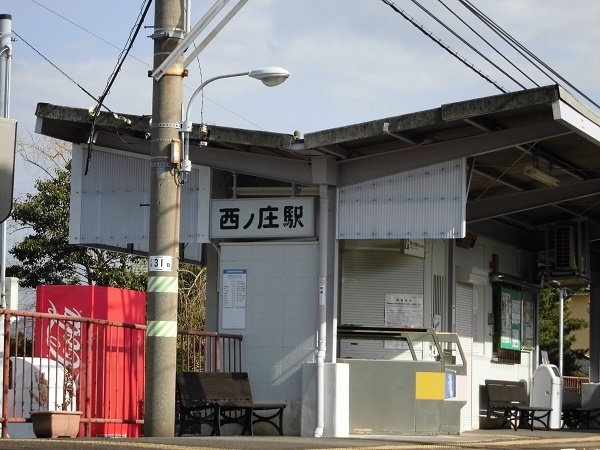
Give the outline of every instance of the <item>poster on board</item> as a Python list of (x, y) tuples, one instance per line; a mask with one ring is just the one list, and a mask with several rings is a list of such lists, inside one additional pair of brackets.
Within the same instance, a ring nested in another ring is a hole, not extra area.
[(522, 300), (520, 291), (502, 286), (501, 291), (501, 328), (500, 345), (502, 349), (517, 350), (521, 350), (521, 330)]
[(221, 310), (222, 324), (222, 329), (245, 329), (247, 285), (246, 287), (247, 275), (247, 269), (224, 269), (222, 279), (222, 306)]
[[(391, 294), (385, 294), (385, 326), (401, 328), (423, 327), (423, 295), (419, 294)], [(408, 349), (407, 342), (387, 340), (384, 343), (384, 348), (389, 349)]]

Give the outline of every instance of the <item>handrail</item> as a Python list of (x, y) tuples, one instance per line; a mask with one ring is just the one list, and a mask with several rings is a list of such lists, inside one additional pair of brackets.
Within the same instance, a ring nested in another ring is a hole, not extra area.
[[(467, 375), (467, 365), (464, 353), (457, 333), (438, 333), (432, 327), (412, 328), (406, 328), (394, 327), (345, 324), (337, 326), (337, 339), (387, 340), (397, 340), (407, 342), (413, 361), (418, 361), (414, 348), (414, 342), (433, 342), (437, 350), (441, 367), (441, 371), (444, 372), (449, 369), (460, 375)], [(447, 364), (446, 359), (447, 356), (442, 349), (442, 343), (455, 344), (461, 357), (462, 365), (452, 364)]]

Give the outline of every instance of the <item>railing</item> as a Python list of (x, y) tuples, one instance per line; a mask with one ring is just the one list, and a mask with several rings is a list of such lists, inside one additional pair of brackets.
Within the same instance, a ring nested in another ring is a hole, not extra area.
[(562, 376), (563, 384), (563, 388), (569, 387), (570, 388), (576, 388), (578, 393), (581, 395), (581, 385), (584, 383), (589, 383), (589, 378), (583, 377)]
[[(467, 365), (465, 355), (462, 348), (459, 337), (456, 333), (438, 333), (432, 327), (416, 328), (406, 328), (377, 326), (355, 325), (338, 325), (337, 332), (337, 338), (341, 340), (343, 339), (356, 340), (393, 340), (406, 342), (412, 358), (415, 361), (420, 360), (415, 351), (414, 344), (418, 343), (427, 342), (432, 343), (436, 348), (441, 371), (445, 372), (447, 368), (458, 375), (467, 375)], [(457, 352), (460, 357), (460, 364), (457, 364), (456, 357)]]
[(188, 330), (179, 330), (177, 344), (178, 353), (177, 364), (177, 370), (186, 371), (213, 372), (242, 372), (241, 351), (241, 347), (243, 336), (239, 335), (226, 334)]
[[(80, 317), (0, 309), (0, 319), (4, 326), (4, 344), (0, 343), (3, 363), (1, 415), (2, 437), (8, 436), (8, 429), (11, 423), (11, 436), (18, 435), (19, 428), (30, 422), (29, 411), (39, 409), (60, 409), (64, 403), (65, 409), (82, 411), (80, 436), (122, 436), (133, 437), (141, 435), (143, 420), (145, 325), (140, 325)], [(241, 371), (241, 346), (242, 336), (192, 331), (179, 331), (177, 341), (177, 370), (220, 371)], [(40, 397), (40, 391), (46, 392), (47, 398)]]

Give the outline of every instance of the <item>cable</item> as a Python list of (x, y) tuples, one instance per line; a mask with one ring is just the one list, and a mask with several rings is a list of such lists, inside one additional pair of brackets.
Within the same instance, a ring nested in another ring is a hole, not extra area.
[(456, 32), (448, 26), (441, 20), (416, 0), (410, 0), (417, 6), (453, 35), (469, 48), (498, 70), (516, 84), (523, 89), (526, 87), (520, 83), (514, 78), (495, 63), (492, 61)]
[[(81, 90), (98, 103), (101, 101), (97, 98), (78, 83), (71, 77), (41, 53), (28, 42), (13, 29), (12, 31), (15, 35), (35, 52), (56, 69), (63, 75), (73, 83), (78, 86)], [(103, 106), (108, 109), (104, 104)]]
[(507, 93), (507, 90), (506, 90), (489, 76), (475, 66), (457, 52), (452, 49), (439, 38), (435, 36), (432, 32), (428, 31), (423, 25), (418, 23), (414, 18), (410, 16), (403, 10), (398, 7), (390, 0), (382, 0), (382, 2), (389, 6), (424, 34), (435, 42), (445, 50), (487, 81), (492, 84), (503, 93)]
[[(109, 45), (118, 50), (122, 50), (119, 47), (78, 24), (60, 14), (35, 0), (29, 0), (32, 2), (45, 9), (51, 13), (91, 35)], [(149, 67), (153, 67), (151, 65), (144, 61), (132, 55), (131, 57)]]
[[(461, 4), (498, 35), (522, 56), (542, 73), (555, 83), (558, 84), (556, 80), (543, 70), (539, 65), (546, 69), (566, 84), (599, 109), (600, 105), (586, 95), (571, 83), (551, 68), (538, 57), (515, 39), (508, 33), (487, 16), (478, 9), (467, 0), (458, 0)], [(534, 59), (539, 64), (535, 64), (528, 56)]]
[(88, 152), (84, 174), (87, 175), (89, 171), (89, 166), (91, 159), (94, 144), (95, 122), (105, 98), (109, 93), (123, 64), (129, 53), (141, 28), (151, 4), (153, 0), (144, 0), (136, 23), (132, 29), (125, 47), (119, 56), (117, 64), (115, 68), (110, 76), (104, 91), (100, 97), (96, 106), (92, 111), (93, 116), (90, 133), (90, 138), (88, 144)]
[[(471, 31), (490, 47), (495, 52), (507, 62), (515, 69), (525, 77), (537, 87), (540, 85), (537, 83), (515, 64), (502, 53), (480, 34), (450, 8), (445, 4), (443, 0), (437, 0), (441, 5), (453, 15)], [(525, 89), (525, 87), (518, 83), (523, 89)]]

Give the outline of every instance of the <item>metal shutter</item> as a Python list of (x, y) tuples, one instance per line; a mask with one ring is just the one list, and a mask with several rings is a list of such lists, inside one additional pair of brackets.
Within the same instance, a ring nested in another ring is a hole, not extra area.
[[(342, 257), (342, 276), (340, 318), (340, 324), (369, 325), (385, 326), (385, 294), (390, 293), (423, 294), (424, 290), (424, 259), (405, 255), (396, 251), (368, 250), (344, 250)], [(342, 340), (340, 347), (340, 357), (347, 358), (370, 359), (410, 359), (410, 352), (401, 350), (385, 349), (383, 341), (351, 340)]]

